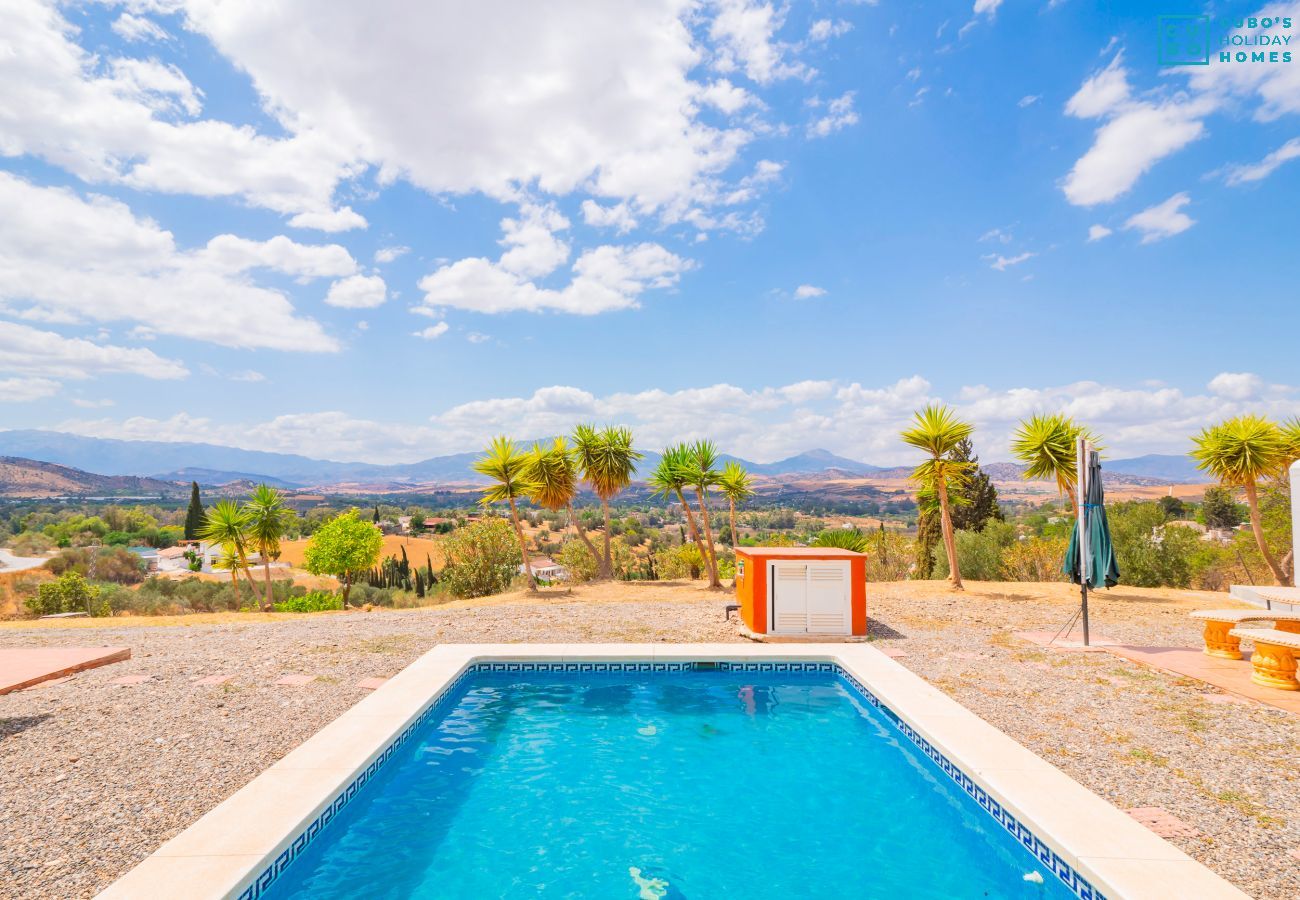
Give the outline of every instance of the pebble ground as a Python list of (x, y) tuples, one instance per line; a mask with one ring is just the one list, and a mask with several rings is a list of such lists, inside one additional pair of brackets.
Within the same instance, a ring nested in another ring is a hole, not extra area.
[[(322, 614), (299, 618), (155, 627), (97, 623), (97, 628), (0, 628), (0, 646), (127, 645), (134, 651), (131, 661), (77, 674), (64, 681), (0, 697), (0, 898), (88, 898), (365, 695), (359, 681), (392, 675), (432, 646), (446, 642), (741, 641), (721, 613), (727, 598), (692, 586), (598, 585), (537, 601), (517, 595), (419, 610)], [(1102, 653), (1049, 652), (1012, 637), (1012, 631), (1054, 629), (1066, 621), (1074, 595), (1062, 585), (975, 585), (956, 595), (933, 582), (870, 586), (873, 643), (980, 715), (1121, 808), (1163, 807), (1195, 831), (1170, 840), (1258, 899), (1300, 895), (1300, 718)], [(1197, 646), (1199, 631), (1185, 612), (1225, 604), (1224, 595), (1127, 590), (1093, 596), (1095, 630), (1125, 643)], [(283, 675), (315, 675), (309, 685), (276, 685)], [(233, 675), (222, 685), (198, 685), (197, 678)], [(114, 684), (127, 674), (149, 677), (139, 684)]]

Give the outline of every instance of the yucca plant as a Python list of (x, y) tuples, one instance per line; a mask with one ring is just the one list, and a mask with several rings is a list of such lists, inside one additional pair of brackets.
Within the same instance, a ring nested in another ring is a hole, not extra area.
[(717, 485), (721, 475), (716, 466), (718, 454), (713, 441), (701, 440), (689, 445), (684, 475), (688, 484), (695, 490), (701, 515), (707, 550), (707, 562), (710, 580), (710, 588), (716, 589), (721, 587), (718, 571), (718, 560), (712, 533), (710, 517), (707, 502), (709, 488)]
[(507, 503), (515, 532), (520, 546), (524, 568), (531, 591), (537, 592), (537, 582), (532, 570), (525, 538), (518, 513), (517, 500), (529, 496), (535, 489), (535, 484), (528, 479), (529, 455), (519, 448), (512, 439), (502, 436), (493, 439), (485, 455), (472, 465), (475, 471), (496, 482), (483, 489), (480, 503), (486, 506), (503, 501)]
[(844, 549), (862, 553), (866, 553), (868, 549), (868, 540), (860, 531), (856, 529), (831, 529), (820, 532), (812, 542), (810, 546)]
[(950, 407), (932, 404), (915, 413), (912, 426), (902, 432), (900, 436), (904, 442), (925, 452), (929, 458), (914, 469), (911, 477), (925, 490), (933, 491), (939, 502), (942, 534), (949, 565), (951, 587), (955, 590), (964, 590), (957, 558), (950, 511), (949, 490), (964, 487), (969, 478), (971, 463), (949, 458), (958, 443), (969, 438), (973, 432), (973, 425), (959, 420)]
[(566, 510), (569, 521), (590, 553), (593, 561), (599, 565), (601, 557), (574, 512), (573, 503), (576, 496), (580, 477), (578, 463), (565, 438), (559, 437), (548, 447), (536, 443), (530, 455), (525, 477), (534, 486), (528, 498), (539, 506), (553, 511)]
[(604, 554), (600, 565), (599, 578), (613, 578), (611, 542), (610, 501), (629, 485), (636, 471), (636, 463), (643, 455), (634, 449), (632, 432), (627, 427), (609, 426), (599, 430), (589, 424), (580, 424), (575, 429), (573, 437), (574, 451), (582, 477), (589, 483), (601, 502), (604, 528), (603, 545)]
[(224, 554), (233, 561), (230, 571), (238, 594), (237, 575), (241, 570), (247, 579), (255, 598), (256, 586), (249, 571), (247, 556), (249, 516), (246, 510), (240, 508), (233, 500), (224, 499), (219, 501), (206, 511), (204, 523), (198, 534), (201, 540), (221, 547)]
[(730, 461), (725, 464), (718, 481), (719, 490), (728, 501), (731, 538), (733, 548), (738, 547), (736, 523), (736, 504), (743, 502), (754, 494), (751, 476), (738, 462)]
[(287, 529), (293, 512), (285, 506), (280, 492), (264, 484), (259, 484), (243, 507), (247, 517), (246, 529), (249, 542), (258, 552), (263, 564), (265, 583), (264, 606), (269, 609), (274, 602), (270, 565), (271, 558), (280, 553), (280, 542)]
[(1272, 421), (1258, 415), (1244, 415), (1228, 419), (1205, 429), (1192, 439), (1195, 446), (1190, 454), (1200, 469), (1210, 474), (1226, 486), (1240, 487), (1245, 493), (1252, 531), (1261, 554), (1279, 585), (1287, 584), (1286, 574), (1267, 545), (1261, 522), (1257, 490), (1259, 479), (1280, 475), (1290, 460), (1291, 445), (1289, 436)]
[(665, 448), (662, 452), (659, 463), (647, 479), (648, 484), (653, 490), (653, 495), (669, 500), (675, 497), (681, 504), (687, 520), (691, 542), (700, 545), (700, 536), (692, 509), (683, 492), (689, 485), (687, 473), (690, 462), (690, 451), (686, 444), (678, 443)]
[(1079, 515), (1077, 497), (1078, 471), (1076, 447), (1078, 438), (1083, 437), (1099, 449), (1097, 438), (1091, 431), (1063, 413), (1034, 414), (1020, 423), (1012, 438), (1011, 453), (1027, 467), (1022, 476), (1027, 480), (1055, 480), (1061, 495), (1068, 497), (1075, 518)]

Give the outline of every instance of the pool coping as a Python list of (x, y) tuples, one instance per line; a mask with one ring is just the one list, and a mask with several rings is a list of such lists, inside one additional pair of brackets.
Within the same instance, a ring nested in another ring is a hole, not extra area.
[(98, 895), (103, 900), (171, 900), (182, 883), (188, 898), (260, 897), (259, 879), (268, 884), (310, 839), (353, 795), (444, 696), (479, 663), (626, 663), (630, 662), (827, 663), (835, 665), (873, 702), (882, 706), (909, 737), (1051, 870), (1067, 866), (1065, 879), (1081, 897), (1095, 898), (1247, 898), (1243, 892), (875, 648), (862, 644), (444, 644), (433, 648), (169, 841)]

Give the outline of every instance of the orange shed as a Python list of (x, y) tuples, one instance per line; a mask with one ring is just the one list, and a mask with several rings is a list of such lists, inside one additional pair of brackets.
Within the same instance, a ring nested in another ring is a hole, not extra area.
[(754, 634), (790, 635), (809, 634), (866, 636), (867, 632), (865, 554), (837, 548), (742, 547), (737, 549), (736, 593), (742, 619)]

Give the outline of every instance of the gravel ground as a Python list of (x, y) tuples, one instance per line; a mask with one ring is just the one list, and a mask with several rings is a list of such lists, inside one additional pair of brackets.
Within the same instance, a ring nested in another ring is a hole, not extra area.
[[(725, 598), (692, 587), (609, 585), (531, 603), (518, 596), (421, 610), (319, 615), (266, 622), (150, 627), (3, 628), (0, 645), (127, 645), (134, 651), (131, 661), (77, 674), (69, 680), (0, 697), (0, 897), (47, 898), (89, 897), (365, 695), (358, 680), (393, 674), (438, 642), (739, 641), (719, 612)], [(971, 709), (1120, 807), (1162, 806), (1200, 832), (1173, 842), (1259, 899), (1300, 895), (1300, 771), (1300, 718), (1258, 704), (1229, 702), (1213, 688), (1150, 670), (1106, 654), (1047, 652), (1010, 637), (1013, 630), (1055, 629), (1068, 615), (1072, 596), (1066, 586), (978, 585), (957, 596), (932, 583), (873, 586), (869, 595), (876, 646), (903, 652), (898, 661), (931, 680)], [(1094, 598), (1094, 628), (1111, 639), (1142, 644), (1196, 645), (1200, 631), (1185, 618), (1189, 609), (1226, 605), (1222, 595), (1129, 591)], [(275, 685), (275, 679), (294, 672), (319, 676), (303, 688)], [(218, 673), (236, 676), (223, 686), (197, 686), (193, 680)], [(111, 683), (131, 673), (150, 677), (138, 685)]]

